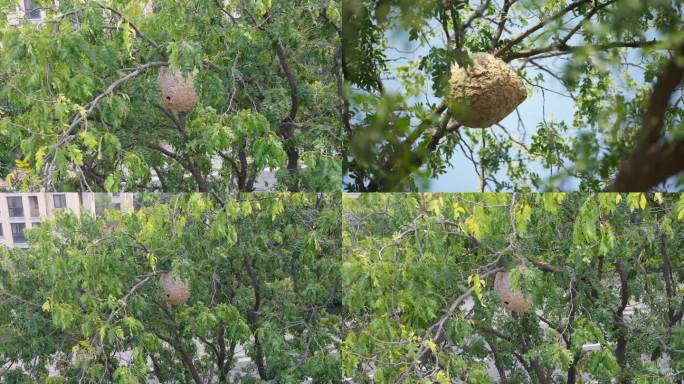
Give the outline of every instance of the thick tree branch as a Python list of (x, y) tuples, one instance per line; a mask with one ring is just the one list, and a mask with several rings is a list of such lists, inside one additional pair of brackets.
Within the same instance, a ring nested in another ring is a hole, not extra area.
[(157, 67), (168, 66), (168, 62), (161, 61), (147, 63), (140, 66), (125, 76), (120, 78), (109, 85), (102, 93), (97, 96), (90, 102), (84, 106), (86, 112), (85, 114), (77, 113), (72, 120), (68, 130), (68, 133), (82, 121), (92, 115), (95, 107), (101, 100), (113, 92), (118, 87), (124, 84), (148, 69)]
[(629, 301), (628, 280), (623, 261), (618, 259), (615, 263), (616, 270), (620, 280), (620, 303), (614, 315), (613, 322), (613, 326), (616, 333), (616, 347), (614, 352), (616, 360), (620, 367), (624, 370), (626, 365), (626, 360), (627, 328), (624, 318), (624, 311)]
[[(294, 178), (298, 171), (299, 153), (294, 142), (294, 131), (296, 127), (295, 121), (298, 110), (298, 105), (297, 86), (295, 76), (287, 62), (286, 56), (283, 48), (277, 40), (273, 40), (273, 46), (281, 67), (288, 81), (291, 102), (291, 106), (289, 116), (281, 122), (279, 129), (279, 133), (284, 141), (284, 148), (288, 158), (287, 170), (290, 176)], [(297, 192), (299, 189), (297, 180), (293, 179), (290, 183), (290, 191)]]
[(500, 13), (497, 30), (491, 41), (491, 50), (495, 49), (503, 33), (508, 16), (508, 13), (511, 7), (517, 0), (504, 0), (504, 3)]
[(204, 177), (200, 169), (190, 157), (185, 158), (157, 144), (149, 143), (151, 144), (147, 144), (148, 148), (155, 150), (172, 159), (178, 162), (184, 168), (191, 173), (197, 184), (198, 192), (208, 192), (208, 186)]
[(259, 324), (261, 300), (261, 288), (259, 280), (255, 270), (255, 266), (254, 261), (250, 261), (246, 254), (243, 258), (243, 265), (246, 269), (249, 275), (255, 298), (252, 309), (248, 311), (247, 317), (252, 333), (254, 341), (255, 355), (254, 359), (260, 379), (267, 380), (269, 379), (266, 369), (263, 348), (259, 336)]
[(682, 43), (668, 62), (662, 74), (654, 86), (647, 109), (643, 115), (641, 131), (639, 135), (639, 141), (632, 155), (621, 163), (616, 178), (605, 190), (610, 191), (646, 191), (666, 180), (670, 177), (684, 170), (684, 141), (672, 143), (660, 143), (665, 120), (665, 115), (671, 96), (675, 91), (684, 78), (684, 66), (680, 61), (684, 54), (684, 43)]
[(172, 339), (172, 338), (163, 335), (155, 330), (151, 331), (160, 339), (166, 342), (170, 345), (177, 351), (181, 358), (181, 359), (191, 375), (195, 384), (203, 384), (203, 381), (198, 372), (191, 357), (187, 351), (183, 347), (179, 339), (177, 338)]
[(273, 46), (279, 61), (281, 67), (288, 81), (291, 102), (291, 106), (289, 116), (290, 121), (295, 121), (298, 109), (298, 104), (297, 89), (296, 80), (294, 75), (292, 71), (287, 62), (286, 56), (283, 48), (278, 41), (274, 41)]
[(602, 44), (579, 46), (570, 46), (563, 42), (556, 43), (546, 47), (536, 48), (524, 51), (514, 52), (502, 56), (502, 60), (506, 62), (521, 58), (529, 58), (539, 54), (551, 52), (561, 52), (570, 53), (582, 49), (592, 49), (598, 51), (602, 51), (615, 48), (642, 48), (656, 46), (659, 42), (655, 40), (649, 40), (647, 41), (613, 42)]

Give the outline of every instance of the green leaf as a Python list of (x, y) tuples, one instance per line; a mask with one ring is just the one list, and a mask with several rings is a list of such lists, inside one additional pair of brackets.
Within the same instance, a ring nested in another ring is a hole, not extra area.
[(123, 26), (123, 44), (127, 52), (129, 57), (132, 58), (132, 43), (131, 38), (134, 37), (134, 32), (130, 27), (129, 23), (124, 21)]

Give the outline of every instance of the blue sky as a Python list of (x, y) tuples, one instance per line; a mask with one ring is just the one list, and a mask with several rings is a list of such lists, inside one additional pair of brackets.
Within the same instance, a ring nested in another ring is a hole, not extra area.
[[(550, 91), (568, 94), (559, 81), (542, 72), (545, 76), (544, 88), (549, 89), (542, 94), (542, 89), (534, 87), (526, 100), (517, 108), (525, 127), (525, 143), (529, 145), (531, 137), (535, 134), (537, 125), (544, 120), (564, 121), (568, 126), (572, 126), (575, 105), (572, 99)], [(428, 191), (451, 191), (455, 192), (466, 191), (477, 191), (479, 187), (479, 178), (473, 166), (460, 149), (456, 150), (446, 173), (429, 182)], [(444, 46), (443, 36), (439, 35), (427, 44), (408, 41), (408, 35), (404, 30), (395, 29), (387, 32), (389, 48), (385, 51), (391, 67), (403, 65), (427, 54), (431, 46)], [(500, 122), (516, 139), (522, 139), (523, 132), (517, 131), (518, 115), (514, 112)], [(561, 57), (544, 59), (541, 63), (556, 73), (562, 73), (566, 55)], [(551, 174), (549, 170), (543, 168), (538, 161), (528, 161), (528, 167), (546, 180)], [(392, 79), (384, 79), (387, 92), (403, 92), (399, 81)], [(569, 180), (558, 187), (564, 190), (577, 190), (577, 181)], [(629, 73), (638, 82), (644, 80), (640, 69), (629, 67)], [(440, 99), (434, 98), (429, 81), (424, 91), (431, 103), (439, 103)], [(541, 71), (529, 66), (525, 68), (532, 77)], [(576, 36), (569, 42), (573, 44), (582, 44), (582, 38)], [(494, 126), (489, 128), (499, 135), (504, 134), (500, 127)], [(504, 169), (496, 177), (500, 180), (506, 180), (506, 170)], [(517, 60), (510, 63), (515, 69), (520, 65), (521, 61)], [(631, 55), (638, 57), (637, 51), (633, 49)], [(577, 21), (573, 21), (568, 24), (573, 25)], [(513, 33), (519, 32), (513, 29)]]

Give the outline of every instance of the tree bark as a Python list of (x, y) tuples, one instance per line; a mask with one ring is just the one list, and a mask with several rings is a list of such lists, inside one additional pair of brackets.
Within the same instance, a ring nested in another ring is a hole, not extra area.
[(167, 337), (156, 331), (152, 332), (160, 339), (166, 342), (173, 347), (180, 356), (183, 363), (187, 369), (196, 384), (203, 384), (203, 381), (198, 372), (195, 366), (191, 357), (183, 347), (180, 341), (177, 337), (172, 339), (171, 337)]
[(616, 270), (619, 276), (620, 282), (620, 304), (614, 315), (613, 321), (613, 325), (616, 336), (616, 347), (614, 353), (616, 360), (622, 371), (620, 381), (622, 383), (630, 382), (625, 378), (626, 370), (626, 357), (627, 335), (627, 327), (624, 321), (624, 311), (628, 303), (629, 298), (628, 285), (628, 280), (623, 261), (618, 259), (615, 263)]
[(296, 80), (294, 74), (288, 64), (284, 50), (278, 41), (274, 41), (273, 46), (279, 61), (281, 67), (288, 81), (291, 102), (291, 106), (289, 116), (282, 121), (279, 129), (279, 133), (284, 141), (284, 148), (288, 158), (287, 169), (292, 179), (290, 182), (290, 192), (299, 192), (299, 186), (296, 177), (298, 169), (299, 153), (294, 142), (294, 136), (295, 122), (298, 109), (298, 101)]
[(675, 91), (684, 78), (684, 66), (679, 62), (684, 54), (684, 43), (682, 43), (674, 53), (654, 87), (646, 110), (643, 116), (643, 121), (638, 143), (632, 155), (621, 163), (617, 175), (612, 183), (606, 187), (606, 191), (619, 192), (627, 191), (632, 192), (645, 192), (674, 175), (684, 170), (684, 142), (664, 143), (660, 142), (665, 121), (665, 115), (671, 96)]
[(247, 270), (248, 274), (250, 278), (255, 298), (253, 308), (247, 312), (247, 317), (254, 340), (255, 352), (254, 361), (261, 380), (271, 380), (267, 373), (263, 349), (258, 333), (261, 301), (260, 284), (253, 265), (250, 261), (247, 256), (243, 256), (243, 264)]

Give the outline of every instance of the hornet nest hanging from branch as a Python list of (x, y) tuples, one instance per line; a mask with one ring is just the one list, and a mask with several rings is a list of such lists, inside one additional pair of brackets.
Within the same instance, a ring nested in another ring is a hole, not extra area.
[(521, 292), (512, 292), (511, 289), (508, 270), (496, 273), (494, 284), (494, 289), (499, 296), (505, 308), (513, 312), (526, 312), (531, 308), (532, 302), (531, 298), (522, 294)]
[(481, 52), (470, 55), (473, 62), (471, 67), (463, 68), (455, 64), (451, 67), (450, 90), (450, 97), (453, 102), (460, 103), (465, 107), (465, 111), (452, 111), (456, 120), (465, 126), (475, 128), (486, 128), (500, 121), (509, 114), (521, 103), (527, 98), (527, 91), (521, 79), (506, 63), (490, 54)]
[(164, 290), (166, 301), (170, 304), (176, 305), (184, 303), (189, 297), (189, 288), (187, 282), (179, 278), (174, 277), (169, 273), (162, 273), (160, 278), (160, 282)]
[(167, 67), (162, 67), (159, 72), (158, 79), (158, 83), (161, 91), (162, 101), (164, 105), (178, 112), (186, 112), (190, 110), (197, 104), (198, 98), (194, 88), (194, 82), (196, 70), (184, 77), (180, 70), (174, 71)]

